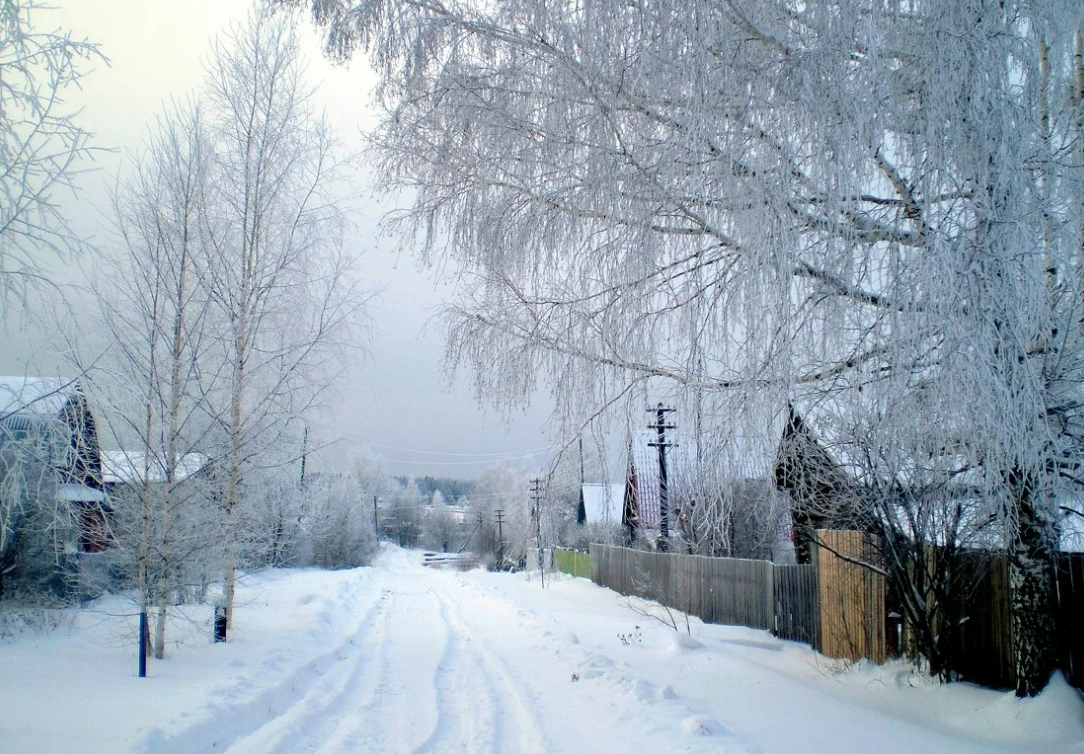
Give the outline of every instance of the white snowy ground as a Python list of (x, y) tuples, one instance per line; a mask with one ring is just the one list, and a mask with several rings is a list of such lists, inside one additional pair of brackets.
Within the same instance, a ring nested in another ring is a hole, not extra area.
[(626, 599), (583, 580), (558, 575), (543, 591), (536, 575), (437, 572), (422, 567), (420, 554), (389, 549), (374, 568), (335, 572), (284, 570), (252, 574), (243, 581), (232, 642), (209, 644), (209, 608), (196, 610), (200, 621), (174, 626), (170, 659), (152, 664), (150, 679), (136, 679), (132, 619), (115, 616), (131, 609), (121, 600), (104, 600), (80, 614), (76, 629), (0, 644), (0, 753), (129, 752), (264, 754), (295, 752), (716, 752), (733, 754), (1001, 752), (1084, 752), (1084, 701), (1058, 677), (1039, 699), (1027, 701), (961, 684), (941, 687), (913, 675), (903, 665), (842, 670), (800, 645), (778, 641), (763, 631), (692, 623), (694, 642), (678, 641), (674, 631), (629, 609)]

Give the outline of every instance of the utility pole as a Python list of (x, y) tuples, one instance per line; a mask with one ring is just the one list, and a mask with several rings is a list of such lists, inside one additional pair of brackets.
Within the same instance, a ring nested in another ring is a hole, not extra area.
[(373, 499), (373, 518), (374, 536), (379, 539), (378, 507), (378, 496), (374, 494)]
[(578, 439), (580, 467), (580, 484), (578, 497), (577, 516), (577, 523), (583, 526), (586, 522), (586, 511), (584, 495), (585, 474), (584, 467), (584, 459), (582, 433)]
[(504, 558), (503, 522), (503, 509), (495, 509), (496, 521), (498, 528), (498, 569), (503, 568)]
[(659, 466), (660, 521), (660, 529), (659, 550), (668, 551), (669, 529), (668, 482), (667, 478), (666, 451), (667, 447), (676, 447), (675, 443), (666, 442), (666, 429), (676, 429), (676, 425), (665, 423), (665, 414), (673, 411), (676, 409), (665, 407), (661, 402), (654, 408), (647, 411), (656, 414), (656, 420), (654, 424), (649, 424), (647, 428), (657, 430), (657, 441), (648, 443), (649, 447), (657, 447)]
[(541, 530), (541, 513), (542, 491), (542, 483), (539, 478), (535, 478), (530, 481), (530, 491), (532, 506), (531, 513), (532, 521), (534, 525), (541, 583), (543, 588), (545, 587), (544, 558), (544, 551)]
[(481, 528), (483, 521), (483, 516), (481, 512), (477, 512), (477, 521), (474, 528), (463, 543), (456, 552), (457, 555), (462, 553), (476, 532)]

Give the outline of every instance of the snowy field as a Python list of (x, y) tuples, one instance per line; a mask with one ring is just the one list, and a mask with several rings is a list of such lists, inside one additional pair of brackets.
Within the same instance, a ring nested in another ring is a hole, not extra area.
[(236, 632), (230, 644), (209, 644), (209, 607), (174, 627), (171, 658), (151, 664), (150, 679), (137, 679), (130, 603), (104, 599), (79, 615), (76, 629), (0, 644), (0, 753), (129, 752), (264, 754), (294, 752), (716, 752), (727, 754), (1005, 752), (1084, 752), (1084, 702), (1059, 677), (1039, 699), (1027, 701), (962, 684), (941, 687), (911, 673), (905, 665), (841, 668), (800, 645), (779, 641), (762, 631), (692, 623), (693, 642), (630, 607), (623, 597), (583, 580), (558, 575), (542, 589), (536, 574), (452, 573), (422, 568), (420, 553), (386, 550), (375, 567), (350, 571), (280, 570), (250, 575), (241, 583)]

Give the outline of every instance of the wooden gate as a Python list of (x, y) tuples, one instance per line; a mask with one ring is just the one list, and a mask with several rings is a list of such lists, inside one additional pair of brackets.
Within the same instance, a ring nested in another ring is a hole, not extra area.
[(886, 586), (884, 576), (876, 571), (879, 556), (869, 536), (857, 531), (817, 530), (816, 565), (819, 584), (820, 651), (827, 656), (854, 660), (866, 658), (881, 664), (886, 660), (885, 611)]

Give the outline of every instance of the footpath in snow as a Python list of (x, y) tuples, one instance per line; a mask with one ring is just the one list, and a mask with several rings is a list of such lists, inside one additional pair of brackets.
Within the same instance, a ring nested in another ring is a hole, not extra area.
[(941, 687), (899, 665), (843, 668), (796, 644), (778, 641), (765, 632), (691, 622), (692, 639), (643, 613), (651, 608), (579, 579), (558, 575), (542, 587), (536, 574), (454, 573), (423, 568), (420, 553), (387, 549), (374, 567), (348, 571), (278, 570), (249, 575), (240, 586), (235, 631), (229, 644), (210, 644), (209, 607), (194, 608), (172, 628), (171, 658), (151, 665), (151, 678), (135, 678), (134, 620), (130, 603), (110, 597), (79, 613), (75, 629), (0, 644), (0, 753), (97, 752), (275, 754), (319, 752), (714, 752), (728, 754), (1084, 752), (1084, 706), (1080, 694), (1058, 677), (1040, 699), (1026, 700), (964, 684)]

